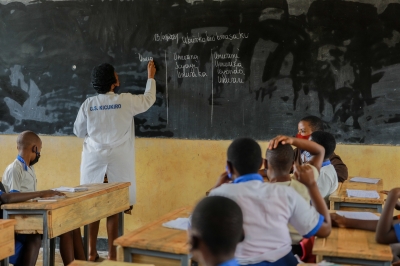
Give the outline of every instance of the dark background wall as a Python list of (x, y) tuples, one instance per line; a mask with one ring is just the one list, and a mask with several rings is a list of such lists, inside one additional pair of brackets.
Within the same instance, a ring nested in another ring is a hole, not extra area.
[[(32, 1), (28, 4), (17, 2), (0, 4), (0, 132), (8, 134), (30, 129), (43, 134), (60, 135), (71, 135), (78, 108), (85, 99), (95, 93), (90, 84), (90, 69), (103, 62), (109, 62), (115, 66), (121, 80), (121, 92), (143, 93), (146, 80), (146, 58), (153, 57), (157, 64), (157, 101), (149, 111), (135, 118), (137, 136), (200, 139), (230, 139), (240, 136), (250, 136), (265, 141), (278, 134), (295, 135), (298, 120), (305, 115), (317, 115), (326, 122), (326, 129), (334, 135), (340, 143), (367, 143), (400, 144), (400, 104), (400, 4), (391, 3), (383, 7), (359, 2), (333, 0), (308, 2), (304, 0), (293, 1), (277, 0), (174, 1), (170, 0), (93, 1)], [(179, 78), (182, 73), (191, 77)]]

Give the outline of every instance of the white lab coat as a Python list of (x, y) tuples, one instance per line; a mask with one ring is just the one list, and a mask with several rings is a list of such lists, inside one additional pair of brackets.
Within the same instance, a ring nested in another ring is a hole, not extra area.
[(80, 173), (81, 171), (80, 184), (97, 183), (102, 183), (106, 173), (109, 182), (130, 182), (130, 204), (133, 205), (136, 200), (135, 161), (134, 141), (135, 137), (134, 116), (140, 113), (147, 111), (154, 103), (156, 99), (156, 84), (154, 79), (148, 79), (145, 91), (143, 95), (133, 95), (129, 93), (115, 94), (111, 92), (87, 98), (81, 106), (74, 124), (74, 134), (81, 138), (85, 138), (83, 148)]

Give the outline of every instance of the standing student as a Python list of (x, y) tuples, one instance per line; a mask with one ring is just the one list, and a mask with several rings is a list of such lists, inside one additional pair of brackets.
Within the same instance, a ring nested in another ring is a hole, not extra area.
[[(329, 213), (316, 184), (312, 168), (308, 165), (295, 166), (294, 176), (308, 188), (314, 207), (307, 202), (292, 188), (269, 183), (263, 183), (263, 178), (257, 173), (262, 163), (261, 149), (257, 142), (248, 138), (240, 138), (232, 142), (228, 149), (227, 156), (227, 171), (221, 175), (216, 184), (214, 189), (210, 192), (209, 196), (223, 196), (234, 200), (241, 208), (243, 213), (245, 238), (243, 242), (238, 244), (235, 255), (240, 265), (248, 265), (265, 266), (269, 265), (280, 266), (297, 266), (297, 261), (291, 251), (291, 240), (287, 224), (291, 223), (299, 233), (307, 238), (314, 235), (325, 237), (330, 234), (331, 226)], [(275, 149), (280, 142), (285, 144), (283, 139), (275, 139), (270, 142), (270, 149)]]
[(189, 237), (190, 252), (195, 260), (206, 266), (237, 266), (239, 265), (234, 256), (237, 244), (244, 239), (243, 222), (243, 217), (242, 212), (238, 204), (231, 200), (225, 197), (213, 196), (205, 198), (198, 203), (193, 212), (191, 218), (191, 225), (188, 231)]
[[(314, 131), (324, 131), (323, 123), (321, 119), (315, 116), (308, 116), (301, 119), (301, 120), (298, 124), (298, 132), (296, 136), (297, 138), (306, 139), (308, 140)], [(348, 177), (348, 171), (347, 167), (343, 162), (339, 156), (333, 152), (329, 159), (331, 163), (337, 172), (338, 182), (344, 182)], [(300, 164), (304, 163), (308, 161), (310, 156), (307, 152), (297, 149), (296, 148), (295, 153), (296, 162)]]
[[(103, 64), (94, 68), (92, 72), (92, 84), (98, 95), (86, 99), (80, 108), (74, 126), (74, 135), (84, 139), (81, 166), (81, 184), (96, 183), (102, 183), (106, 173), (109, 183), (118, 182), (131, 182), (129, 190), (131, 206), (136, 202), (135, 162), (135, 154), (134, 147), (135, 133), (134, 116), (148, 110), (154, 103), (156, 99), (156, 84), (154, 78), (156, 71), (154, 61), (149, 61), (148, 66), (148, 77), (146, 89), (143, 95), (133, 95), (129, 93), (116, 94), (120, 84), (118, 76), (111, 64)], [(118, 234), (118, 214), (107, 217), (108, 247), (108, 256), (110, 260), (116, 260), (116, 248), (112, 245)], [(89, 260), (94, 262), (98, 257), (96, 246), (99, 225), (99, 221), (89, 224)]]
[[(29, 192), (29, 195), (35, 195), (37, 181), (35, 172), (33, 167), (39, 160), (42, 147), (42, 142), (38, 135), (31, 131), (25, 131), (17, 136), (17, 145), (18, 155), (15, 161), (7, 167), (3, 175), (3, 183), (6, 192), (16, 193), (21, 192)], [(60, 252), (64, 265), (70, 264), (74, 259), (85, 260), (84, 250), (80, 230), (79, 228), (61, 235), (60, 236)], [(35, 234), (33, 235), (18, 235), (16, 239), (23, 242), (25, 238), (31, 242), (35, 242), (34, 246), (39, 245), (40, 248), (40, 235)], [(6, 196), (14, 201), (26, 198), (27, 193), (25, 195), (17, 197), (9, 195)], [(34, 247), (31, 247), (30, 262), (36, 256), (37, 259), (37, 254)]]

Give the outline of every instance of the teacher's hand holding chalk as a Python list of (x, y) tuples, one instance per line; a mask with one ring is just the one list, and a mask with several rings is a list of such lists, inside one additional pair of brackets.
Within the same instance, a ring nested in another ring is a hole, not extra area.
[(148, 79), (154, 79), (154, 78), (156, 71), (155, 65), (153, 60), (149, 61), (147, 69), (148, 69)]

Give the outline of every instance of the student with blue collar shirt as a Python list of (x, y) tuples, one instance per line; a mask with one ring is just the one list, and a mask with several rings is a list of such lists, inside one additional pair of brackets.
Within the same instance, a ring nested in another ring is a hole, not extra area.
[(188, 231), (189, 239), (190, 251), (194, 259), (205, 266), (239, 266), (238, 262), (234, 257), (236, 247), (238, 243), (242, 241), (244, 237), (243, 226), (243, 215), (239, 205), (232, 200), (225, 197), (215, 196), (209, 196), (200, 201), (195, 208), (191, 217), (191, 225)]
[[(17, 145), (18, 155), (16, 160), (7, 167), (3, 175), (3, 179), (2, 181), (5, 188), (5, 192), (10, 193), (29, 192), (32, 196), (36, 190), (36, 186), (37, 180), (33, 165), (35, 165), (39, 160), (42, 147), (42, 142), (39, 136), (35, 133), (31, 131), (24, 131), (17, 136)], [(74, 230), (60, 235), (60, 254), (65, 265), (69, 265), (74, 259), (86, 260), (84, 252), (80, 229), (78, 228)], [(27, 235), (16, 234), (16, 240), (26, 244), (26, 241), (37, 243), (34, 245), (40, 247), (41, 235), (37, 234)], [(36, 253), (36, 260), (37, 258), (38, 252), (31, 255), (32, 259)], [(20, 199), (26, 197), (26, 195), (17, 198)], [(21, 264), (25, 266), (29, 264)]]
[(324, 147), (325, 151), (324, 161), (323, 162), (320, 170), (320, 174), (317, 183), (320, 192), (326, 203), (329, 204), (329, 197), (338, 187), (338, 178), (337, 173), (329, 158), (331, 157), (336, 147), (336, 142), (334, 137), (330, 133), (322, 131), (315, 131), (310, 135), (310, 140)]
[[(269, 183), (263, 183), (263, 178), (257, 173), (262, 164), (261, 149), (257, 142), (249, 138), (239, 138), (232, 142), (228, 149), (227, 156), (227, 171), (221, 175), (214, 188), (209, 195), (227, 197), (235, 201), (242, 209), (244, 220), (244, 230), (245, 238), (243, 242), (238, 244), (235, 255), (240, 265), (265, 266), (269, 265), (280, 266), (297, 266), (297, 261), (291, 251), (291, 240), (287, 224), (291, 224), (303, 237), (310, 237), (314, 235), (321, 237), (326, 237), (330, 234), (331, 222), (327, 207), (318, 190), (313, 171), (309, 165), (295, 165), (294, 176), (308, 188), (313, 205), (303, 199), (293, 188)], [(292, 139), (284, 136), (280, 136), (270, 141), (269, 149), (275, 149), (279, 143), (286, 144), (291, 144)]]

